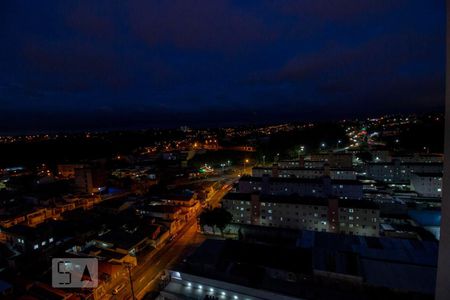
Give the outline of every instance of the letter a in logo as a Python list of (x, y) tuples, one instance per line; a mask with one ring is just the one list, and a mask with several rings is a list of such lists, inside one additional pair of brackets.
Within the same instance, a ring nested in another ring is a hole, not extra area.
[(83, 272), (82, 277), (82, 281), (93, 281), (87, 265), (86, 265)]

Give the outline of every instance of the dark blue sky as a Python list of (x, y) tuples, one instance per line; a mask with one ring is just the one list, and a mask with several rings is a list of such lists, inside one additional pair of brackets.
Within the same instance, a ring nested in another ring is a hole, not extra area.
[(94, 1), (33, 1), (8, 0), (0, 2), (0, 132), (118, 128), (135, 128), (180, 125), (223, 125), (239, 123), (332, 118), (373, 115), (386, 112), (425, 112), (442, 109), (444, 102), (445, 20), (445, 0), (282, 0), (228, 1), (224, 0)]

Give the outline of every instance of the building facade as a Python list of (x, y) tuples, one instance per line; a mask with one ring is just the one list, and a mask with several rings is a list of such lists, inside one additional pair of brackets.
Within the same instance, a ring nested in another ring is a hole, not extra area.
[(223, 199), (223, 207), (232, 214), (234, 223), (302, 230), (307, 230), (369, 236), (379, 236), (380, 211), (378, 206), (370, 201), (360, 200), (355, 200), (315, 198), (304, 198), (296, 196), (282, 196), (262, 195), (258, 193), (247, 194), (237, 193), (229, 193)]
[(378, 163), (371, 163), (367, 164), (366, 172), (367, 176), (375, 180), (384, 182), (389, 183), (405, 183), (409, 184), (411, 180), (415, 173), (442, 173), (443, 169), (443, 163), (403, 163), (399, 160), (395, 160), (388, 163), (384, 162)]
[(443, 173), (415, 173), (411, 178), (411, 187), (421, 196), (425, 197), (442, 198), (442, 179)]
[(290, 177), (311, 179), (315, 178), (319, 178), (324, 176), (328, 176), (332, 179), (349, 180), (356, 180), (356, 173), (354, 169), (339, 169), (331, 168), (327, 165), (324, 166), (324, 168), (302, 168), (298, 167), (288, 168), (281, 168), (277, 165), (274, 165), (272, 168), (268, 167), (254, 167), (252, 170), (252, 177), (262, 177), (266, 175), (273, 177), (291, 178)]
[(333, 180), (329, 177), (324, 177), (312, 179), (300, 178), (285, 178), (264, 176), (262, 177), (251, 177), (247, 176), (241, 178), (238, 185), (239, 192), (246, 193), (259, 192), (263, 194), (280, 195), (290, 195), (295, 194), (304, 197), (317, 197), (321, 198), (330, 197), (334, 197), (342, 199), (363, 199), (363, 187), (362, 183), (356, 180)]

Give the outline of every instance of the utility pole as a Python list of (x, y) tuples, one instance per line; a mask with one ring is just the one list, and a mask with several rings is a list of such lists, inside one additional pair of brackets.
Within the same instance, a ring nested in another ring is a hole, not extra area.
[(125, 264), (125, 265), (128, 271), (129, 278), (131, 290), (132, 296), (132, 300), (133, 300), (137, 299), (135, 298), (134, 289), (131, 273), (131, 265), (128, 263)]

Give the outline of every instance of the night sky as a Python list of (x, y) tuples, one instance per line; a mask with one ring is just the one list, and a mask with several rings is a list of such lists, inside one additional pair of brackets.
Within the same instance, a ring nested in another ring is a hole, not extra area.
[(35, 1), (5, 0), (0, 2), (0, 131), (13, 133), (68, 130), (167, 127), (185, 124), (193, 126), (213, 126), (252, 123), (371, 116), (387, 112), (424, 112), (440, 110), (444, 104), (445, 26), (445, 0), (316, 0), (228, 1), (224, 0), (96, 1)]

